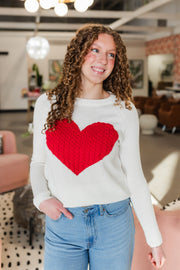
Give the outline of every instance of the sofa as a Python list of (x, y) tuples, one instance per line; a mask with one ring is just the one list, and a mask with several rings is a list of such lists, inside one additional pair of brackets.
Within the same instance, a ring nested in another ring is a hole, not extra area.
[[(161, 270), (180, 270), (180, 209), (175, 210), (171, 211), (169, 210), (165, 211), (154, 205), (155, 212), (160, 230), (162, 234), (163, 240), (163, 246), (166, 256), (166, 261)], [(148, 254), (151, 250), (146, 243), (143, 231), (135, 215), (134, 219), (135, 221), (136, 234), (135, 237), (135, 247), (133, 259), (132, 270), (153, 270), (155, 269), (150, 262), (148, 258)]]
[(1, 129), (0, 134), (2, 137), (2, 152), (0, 155), (0, 193), (2, 193), (13, 190), (20, 187), (24, 186), (28, 183), (29, 175), (29, 159), (28, 155), (19, 153), (17, 153), (16, 139), (14, 133), (10, 131), (2, 131)]

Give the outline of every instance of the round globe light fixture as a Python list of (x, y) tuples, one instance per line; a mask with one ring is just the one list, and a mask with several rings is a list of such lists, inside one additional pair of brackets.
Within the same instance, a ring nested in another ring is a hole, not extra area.
[(65, 16), (67, 14), (68, 10), (68, 8), (66, 4), (62, 3), (58, 3), (57, 6), (56, 4), (54, 10), (56, 15), (59, 16)]
[(88, 1), (84, 0), (76, 0), (74, 3), (74, 5), (75, 9), (79, 12), (84, 12), (88, 9), (89, 5), (88, 7)]
[(51, 6), (52, 8), (56, 6), (59, 2), (59, 0), (51, 0)]
[(29, 12), (37, 12), (39, 8), (40, 7), (47, 10), (53, 8), (54, 8), (55, 14), (58, 16), (64, 16), (66, 15), (68, 11), (68, 5), (67, 7), (66, 3), (74, 3), (74, 5), (75, 9), (79, 12), (84, 12), (93, 4), (94, 0), (23, 0), (25, 1), (24, 5), (26, 10)]
[(39, 8), (39, 2), (38, 4), (37, 0), (26, 0), (24, 4), (25, 8), (27, 11), (32, 13), (36, 12)]
[(44, 9), (50, 9), (52, 5), (51, 6), (51, 1), (47, 0), (40, 0), (40, 2), (39, 2), (41, 7)]
[(86, 0), (88, 5), (89, 8), (94, 2), (94, 0)]
[(36, 36), (29, 39), (26, 45), (27, 52), (30, 57), (36, 59), (44, 59), (47, 55), (49, 51), (50, 45), (49, 47), (49, 42), (45, 38), (38, 36)]

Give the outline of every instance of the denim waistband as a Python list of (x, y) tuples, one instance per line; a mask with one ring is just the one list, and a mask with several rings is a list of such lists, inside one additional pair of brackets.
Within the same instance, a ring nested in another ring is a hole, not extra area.
[(95, 215), (103, 215), (105, 211), (112, 211), (117, 209), (123, 213), (128, 207), (130, 204), (130, 198), (127, 198), (127, 199), (113, 203), (105, 204), (101, 204), (88, 206), (82, 207), (67, 207), (67, 208), (71, 213), (76, 215), (77, 216)]

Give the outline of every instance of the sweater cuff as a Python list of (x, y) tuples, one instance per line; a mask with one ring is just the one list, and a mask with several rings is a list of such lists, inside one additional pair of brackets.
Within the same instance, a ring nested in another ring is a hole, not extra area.
[(148, 235), (145, 235), (146, 241), (147, 243), (151, 248), (160, 246), (160, 244), (161, 246), (163, 242), (162, 237), (160, 231), (157, 230), (155, 234), (152, 234), (152, 233)]
[(41, 211), (39, 208), (40, 203), (48, 199), (52, 198), (52, 195), (51, 197), (50, 192), (44, 192), (42, 193), (41, 193), (37, 196), (33, 198), (33, 202), (36, 208), (40, 211)]

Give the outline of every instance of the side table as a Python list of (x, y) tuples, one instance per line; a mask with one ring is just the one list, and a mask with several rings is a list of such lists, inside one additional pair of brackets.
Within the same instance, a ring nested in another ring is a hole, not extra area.
[(27, 121), (28, 123), (32, 122), (31, 109), (32, 106), (33, 108), (38, 97), (34, 96), (36, 97), (31, 96), (33, 97), (28, 97), (27, 100)]
[(146, 135), (150, 135), (154, 134), (154, 131), (157, 126), (158, 120), (156, 116), (152, 114), (142, 114), (140, 117), (140, 126), (142, 133), (142, 134)]

